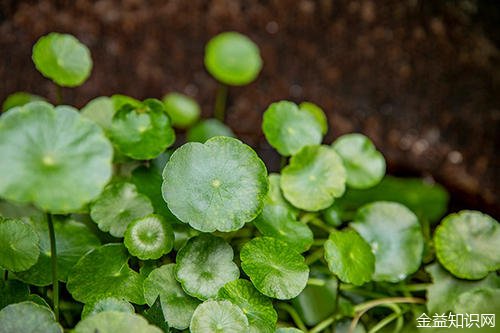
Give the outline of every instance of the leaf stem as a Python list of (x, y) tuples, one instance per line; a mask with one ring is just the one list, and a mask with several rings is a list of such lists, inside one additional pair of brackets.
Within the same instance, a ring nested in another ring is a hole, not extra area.
[(324, 248), (322, 247), (320, 248), (313, 252), (305, 258), (305, 262), (308, 266), (324, 257)]
[(326, 319), (319, 323), (310, 330), (309, 333), (318, 333), (325, 329), (335, 322), (335, 318), (334, 317), (330, 317)]
[(56, 85), (56, 101), (57, 105), (59, 105), (63, 104), (63, 98), (62, 87), (58, 85)]
[(7, 281), (8, 279), (8, 270), (5, 270), (4, 273), (4, 280)]
[(394, 312), (386, 317), (380, 321), (367, 332), (369, 333), (375, 333), (377, 332), (390, 323), (396, 319), (400, 318), (405, 311), (402, 311), (398, 312)]
[(327, 225), (320, 219), (316, 217), (314, 218), (312, 218), (309, 222), (309, 224), (313, 225), (327, 232), (328, 233), (330, 233), (336, 229)]
[(396, 312), (401, 312), (400, 308), (395, 304), (400, 303), (411, 303), (424, 304), (425, 300), (420, 298), (410, 297), (388, 297), (390, 298), (385, 298), (368, 301), (357, 305), (354, 308), (355, 312), (357, 313), (351, 322), (349, 333), (353, 333), (356, 327), (358, 322), (363, 315), (368, 311), (373, 308), (379, 306), (384, 306), (392, 308)]
[(224, 123), (225, 117), (226, 104), (227, 98), (228, 90), (227, 86), (221, 83), (219, 83), (217, 88), (215, 104), (214, 111), (214, 117), (220, 121)]
[(290, 305), (286, 303), (278, 303), (277, 306), (278, 308), (283, 310), (287, 312), (291, 317), (298, 328), (304, 332), (307, 333), (308, 331), (307, 327), (305, 325), (295, 309)]
[(307, 282), (308, 285), (320, 286), (320, 287), (325, 285), (326, 283), (326, 281), (322, 279), (314, 278), (309, 278)]
[(46, 213), (48, 226), (50, 242), (51, 254), (52, 283), (53, 285), (53, 307), (56, 319), (56, 321), (59, 321), (59, 285), (57, 275), (57, 252), (55, 235), (53, 223), (51, 213)]

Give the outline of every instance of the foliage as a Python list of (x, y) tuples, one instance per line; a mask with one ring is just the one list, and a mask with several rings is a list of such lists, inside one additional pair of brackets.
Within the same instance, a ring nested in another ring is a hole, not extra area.
[[(500, 279), (499, 224), (494, 218), (476, 211), (463, 211), (446, 216), (449, 195), (442, 186), (411, 178), (397, 178), (385, 175), (385, 159), (366, 135), (351, 133), (339, 137), (332, 143), (323, 142), (329, 123), (321, 107), (310, 102), (276, 101), (264, 111), (262, 128), (267, 141), (282, 156), (282, 172), (269, 174), (263, 161), (251, 147), (239, 140), (227, 125), (216, 119), (199, 120), (200, 108), (196, 101), (178, 93), (142, 101), (125, 95), (101, 96), (89, 102), (80, 112), (71, 106), (55, 106), (25, 93), (10, 96), (0, 118), (0, 296), (0, 333), (35, 332), (59, 333), (68, 329), (75, 333), (114, 332), (158, 333), (163, 332), (271, 332), (411, 332), (416, 326), (415, 318), (422, 313), (499, 313)], [(209, 72), (223, 84), (244, 85), (256, 79), (263, 65), (259, 50), (253, 42), (238, 33), (222, 33), (208, 42), (205, 63)], [(72, 36), (49, 33), (34, 46), (33, 59), (40, 72), (61, 86), (77, 86), (87, 79), (92, 65), (88, 50)], [(223, 91), (217, 96), (219, 106), (225, 104)], [(182, 129), (177, 137), (172, 126)]]

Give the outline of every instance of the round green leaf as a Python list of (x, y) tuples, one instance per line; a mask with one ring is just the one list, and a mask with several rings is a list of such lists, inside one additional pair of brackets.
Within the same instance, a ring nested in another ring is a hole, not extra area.
[(209, 300), (199, 305), (194, 312), (190, 325), (190, 333), (239, 333), (248, 332), (249, 328), (248, 319), (240, 308), (229, 301), (225, 300), (215, 301), (217, 300)]
[(379, 183), (385, 175), (386, 166), (384, 157), (375, 147), (371, 140), (367, 137), (361, 134), (355, 133), (340, 136), (332, 145), (332, 146), (342, 159), (347, 173), (347, 185), (353, 188), (362, 189), (372, 187)]
[(128, 226), (124, 236), (124, 243), (131, 254), (142, 260), (153, 259), (157, 259), (172, 250), (174, 242), (174, 233), (171, 225), (164, 220), (162, 216), (152, 214), (132, 221)]
[(219, 290), (218, 297), (221, 299), (227, 300), (241, 308), (247, 317), (249, 324), (249, 333), (272, 333), (274, 332), (277, 320), (277, 314), (273, 307), (271, 299), (268, 298), (257, 291), (251, 282), (247, 280), (239, 279), (227, 283), (226, 285)]
[[(69, 272), (80, 258), (86, 253), (100, 245), (98, 238), (90, 231), (86, 225), (72, 220), (64, 220), (54, 219), (53, 221), (56, 240), (57, 256), (58, 281), (66, 282)], [(46, 221), (41, 222), (31, 222), (32, 226), (40, 240), (39, 245), (40, 255), (35, 265), (25, 271), (16, 273), (16, 277), (27, 283), (39, 286), (46, 286), (52, 283), (51, 260), (51, 255), (49, 233)]]
[(341, 197), (345, 190), (345, 185), (346, 173), (339, 156), (330, 147), (321, 145), (321, 146), (306, 146), (290, 159), (290, 164), (282, 170), (281, 183), (281, 188), (286, 199), (295, 206), (304, 210), (311, 211), (316, 211), (327, 208), (333, 203), (335, 198)]
[(68, 278), (67, 287), (74, 299), (84, 303), (91, 302), (108, 297), (114, 297), (121, 298), (136, 304), (144, 304), (143, 287), (143, 276), (131, 269), (128, 265), (129, 257), (125, 248), (122, 244), (107, 244), (89, 252), (81, 258), (71, 271)]
[(500, 270), (500, 223), (488, 215), (475, 211), (462, 211), (455, 214), (451, 214), (446, 217), (437, 228), (434, 236), (434, 240), (437, 258), (444, 267), (454, 275), (460, 278), (467, 279), (480, 279), (484, 277), (491, 271)]
[(93, 121), (98, 125), (104, 130), (107, 131), (111, 126), (113, 116), (115, 112), (114, 104), (111, 98), (107, 97), (97, 97), (89, 102), (81, 109), (81, 113), (84, 117), (89, 119)]
[(166, 95), (163, 99), (163, 104), (164, 102), (166, 112), (170, 116), (173, 126), (181, 128), (186, 128), (191, 126), (199, 119), (201, 111), (200, 107), (196, 101), (190, 97), (179, 93), (174, 92)]
[(233, 261), (234, 254), (232, 247), (222, 239), (208, 234), (203, 234), (199, 236), (191, 238), (181, 250), (177, 254), (175, 272), (176, 278), (181, 284), (184, 290), (190, 295), (203, 300), (216, 297), (219, 289), (228, 282), (235, 280), (239, 277), (239, 271), (238, 267)]
[(173, 153), (163, 172), (164, 181), (162, 186), (163, 196), (171, 211), (183, 222), (202, 232), (212, 232), (216, 230), (227, 232), (237, 230), (243, 227), (246, 222), (250, 222), (261, 212), (265, 196), (268, 191), (267, 171), (263, 162), (251, 148), (236, 139), (225, 137), (216, 137), (209, 140), (204, 144), (198, 143), (188, 143), (182, 146)]
[(37, 333), (41, 332), (46, 333), (63, 333), (62, 327), (56, 322), (54, 314), (47, 307), (39, 305), (29, 301), (8, 305), (0, 311), (0, 333)]
[(266, 138), (270, 145), (276, 149), (281, 155), (286, 156), (293, 155), (300, 151), (303, 147), (310, 145), (317, 145), (321, 143), (322, 139), (322, 130), (321, 126), (317, 121), (315, 117), (308, 112), (302, 111), (298, 108), (296, 104), (288, 101), (281, 101), (272, 104), (265, 110), (263, 117), (262, 128)]
[(317, 105), (311, 102), (302, 102), (299, 106), (300, 110), (308, 113), (312, 115), (320, 126), (321, 128), (323, 136), (327, 133), (328, 129), (328, 121), (326, 116), (323, 110)]
[(250, 278), (255, 287), (263, 294), (270, 297), (280, 299), (290, 299), (296, 297), (305, 287), (308, 279), (309, 269), (302, 256), (286, 243), (277, 239), (268, 237), (259, 237), (253, 239), (245, 244), (242, 249), (240, 255), (242, 269)]
[(281, 177), (279, 174), (271, 173), (268, 178), (269, 182), (269, 191), (266, 198), (266, 204), (273, 205), (278, 205), (286, 208), (289, 212), (293, 214), (294, 218), (297, 218), (299, 213), (299, 209), (290, 204), (284, 197), (281, 188)]
[(224, 32), (212, 38), (207, 44), (205, 48), (205, 52), (204, 63), (209, 73), (222, 83), (235, 86), (245, 85), (255, 80), (259, 73), (262, 67), (262, 61), (258, 46), (247, 37), (237, 32)]
[(329, 238), (324, 244), (325, 252), (325, 260), (327, 261), (329, 269), (342, 281), (346, 283), (350, 283), (356, 285), (361, 285), (370, 281), (375, 269), (375, 257), (372, 252), (370, 247), (359, 234), (352, 230), (345, 231), (335, 231), (331, 232)]
[(98, 126), (81, 116), (75, 109), (65, 106), (55, 108), (50, 104), (43, 102), (33, 102), (21, 107), (11, 109), (0, 118), (0, 174), (9, 176), (0, 178), (0, 195), (13, 201), (33, 203), (45, 211), (61, 213), (75, 211), (99, 195), (111, 176), (112, 147)]
[(155, 99), (147, 99), (138, 106), (134, 106), (130, 104), (126, 104), (119, 109), (112, 118), (112, 122), (109, 131), (111, 139), (121, 153), (134, 159), (141, 160), (146, 160), (155, 158), (175, 141), (175, 133), (171, 126), (169, 118), (164, 109), (163, 103)]
[(74, 330), (74, 333), (94, 333), (98, 332), (102, 333), (121, 332), (154, 333), (163, 333), (160, 329), (155, 326), (149, 324), (147, 320), (141, 316), (133, 313), (110, 311), (105, 311), (86, 318), (78, 323)]
[(236, 137), (232, 130), (228, 126), (216, 119), (207, 119), (198, 123), (189, 129), (187, 133), (187, 141), (192, 142), (198, 142), (203, 143), (212, 138), (217, 136)]
[(37, 69), (46, 77), (52, 80), (58, 85), (68, 87), (73, 87), (81, 85), (90, 75), (92, 68), (92, 61), (89, 49), (85, 45), (81, 43), (74, 36), (67, 34), (52, 33), (43, 36), (37, 41), (33, 47), (32, 59)]
[[(28, 285), (21, 282), (17, 280), (8, 280), (4, 281), (3, 278), (0, 282), (0, 310), (10, 304), (18, 303), (26, 300), (29, 296), (30, 290)], [(4, 272), (0, 269), (0, 273), (4, 274)]]
[(12, 108), (20, 106), (24, 106), (24, 105), (34, 101), (41, 101), (45, 100), (42, 97), (28, 93), (24, 92), (17, 92), (12, 94), (11, 94), (7, 97), (3, 103), (2, 108), (3, 112), (4, 112)]
[(37, 234), (29, 224), (17, 219), (4, 219), (0, 216), (0, 267), (10, 271), (17, 272), (25, 270), (31, 267), (37, 262), (39, 255), (39, 239)]
[(354, 222), (350, 224), (370, 245), (375, 257), (375, 271), (372, 277), (373, 280), (378, 281), (398, 282), (404, 279), (409, 275), (417, 271), (421, 264), (424, 242), (421, 227), (416, 216), (407, 208), (400, 204), (392, 202), (375, 202), (364, 206), (358, 210)]
[(82, 319), (84, 319), (89, 316), (92, 316), (99, 313), (109, 311), (121, 312), (130, 313), (134, 313), (135, 311), (134, 307), (128, 302), (120, 298), (112, 297), (107, 297), (98, 300), (94, 302), (85, 304), (81, 315)]
[(100, 230), (107, 232), (116, 237), (123, 237), (129, 223), (134, 220), (149, 214), (153, 213), (153, 207), (149, 198), (142, 194), (138, 193), (134, 184), (121, 182), (108, 185), (100, 196), (91, 206), (90, 215), (93, 221), (97, 223)]
[(313, 234), (309, 227), (304, 223), (300, 222), (295, 219), (294, 214), (285, 207), (280, 205), (275, 205), (265, 204), (262, 213), (252, 222), (263, 235), (279, 239), (286, 242), (296, 250), (299, 252), (307, 251), (313, 243)]
[(455, 309), (455, 313), (472, 314), (495, 314), (496, 317), (500, 315), (500, 289), (486, 288), (477, 289), (465, 292), (458, 297), (457, 302), (454, 307)]
[(181, 330), (188, 328), (193, 313), (200, 302), (196, 299), (186, 294), (175, 278), (174, 270), (176, 264), (169, 264), (159, 267), (151, 272), (144, 282), (144, 294), (146, 302), (150, 307), (154, 304), (157, 297), (159, 296), (164, 317), (168, 324), (172, 327)]

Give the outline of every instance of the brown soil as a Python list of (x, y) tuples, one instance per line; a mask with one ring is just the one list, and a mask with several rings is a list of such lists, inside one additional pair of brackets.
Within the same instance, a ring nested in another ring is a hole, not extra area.
[(55, 98), (53, 85), (35, 71), (30, 59), (31, 47), (39, 36), (52, 31), (72, 33), (90, 47), (95, 64), (91, 79), (79, 89), (64, 89), (65, 102), (81, 107), (92, 97), (122, 93), (139, 98), (160, 97), (166, 92), (176, 90), (192, 95), (202, 104), (205, 117), (212, 113), (216, 84), (203, 68), (203, 48), (207, 40), (216, 33), (227, 30), (236, 30), (247, 34), (260, 46), (265, 66), (258, 80), (247, 87), (230, 89), (228, 123), (243, 140), (257, 148), (272, 171), (278, 167), (278, 156), (265, 142), (260, 129), (261, 115), (270, 102), (282, 99), (297, 101), (310, 100), (322, 106), (328, 114), (331, 129), (324, 142), (328, 143), (341, 134), (358, 130), (370, 136), (387, 157), (391, 173), (429, 176), (448, 187), (454, 196), (453, 208), (479, 208), (498, 217), (500, 210), (498, 194), (500, 99), (499, 6), (493, 1), (378, 1), (370, 0), (348, 1), (210, 0), (175, 0), (25, 1), (3, 0), (0, 5), (0, 100), (15, 91), (23, 90)]

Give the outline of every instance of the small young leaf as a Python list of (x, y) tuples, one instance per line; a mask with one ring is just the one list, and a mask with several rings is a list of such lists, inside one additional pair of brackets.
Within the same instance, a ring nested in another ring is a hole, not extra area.
[(278, 239), (267, 237), (259, 237), (253, 239), (245, 244), (241, 250), (240, 256), (242, 269), (250, 278), (255, 287), (263, 294), (270, 297), (284, 300), (296, 297), (305, 287), (308, 279), (309, 271), (308, 267), (304, 262), (304, 258), (299, 253), (286, 243)]
[(244, 313), (238, 306), (233, 304), (229, 301), (223, 300), (220, 301), (210, 300), (199, 305), (194, 312), (190, 325), (190, 333), (237, 333), (248, 332), (249, 327), (248, 320)]
[(249, 333), (272, 333), (274, 332), (277, 320), (277, 314), (273, 307), (271, 300), (257, 291), (251, 282), (247, 280), (240, 279), (229, 282), (220, 289), (218, 294), (218, 298), (227, 300), (240, 307), (248, 318), (249, 326)]
[[(66, 282), (69, 272), (76, 263), (84, 254), (100, 245), (98, 238), (90, 231), (86, 225), (72, 220), (54, 219), (54, 228), (56, 240), (57, 255), (58, 281)], [(16, 273), (16, 277), (25, 282), (39, 286), (46, 286), (52, 283), (51, 258), (50, 241), (48, 227), (46, 221), (30, 221), (30, 222), (40, 241), (39, 246), (40, 255), (35, 265), (24, 271)]]
[(16, 107), (20, 107), (31, 102), (38, 101), (43, 101), (44, 99), (42, 97), (28, 93), (24, 92), (17, 92), (8, 96), (5, 100), (2, 105), (2, 109), (4, 113), (5, 112), (10, 109)]
[(232, 130), (228, 126), (216, 119), (207, 119), (199, 122), (189, 129), (187, 133), (187, 141), (192, 142), (197, 142), (204, 143), (211, 138), (218, 136), (235, 137), (235, 135)]
[(171, 126), (170, 120), (164, 109), (163, 103), (155, 99), (147, 99), (138, 106), (134, 106), (130, 104), (125, 104), (114, 114), (109, 132), (112, 141), (121, 153), (134, 159), (141, 160), (146, 160), (155, 158), (175, 141), (175, 133)]
[(355, 133), (340, 136), (332, 145), (332, 146), (342, 159), (347, 173), (347, 185), (353, 188), (360, 189), (373, 187), (381, 181), (385, 174), (386, 166), (384, 157), (375, 147), (371, 140), (367, 137), (361, 134)]
[(417, 218), (411, 211), (401, 204), (390, 202), (375, 202), (364, 206), (358, 210), (354, 222), (350, 224), (370, 245), (375, 257), (375, 271), (372, 277), (374, 281), (380, 281), (397, 282), (403, 280), (410, 274), (414, 273), (421, 265), (424, 241), (421, 228)]
[(304, 147), (310, 145), (317, 145), (321, 143), (322, 139), (322, 127), (317, 121), (315, 117), (308, 112), (300, 110), (295, 103), (287, 101), (272, 103), (266, 110), (263, 116), (262, 129), (268, 142), (283, 156), (294, 155)]
[(0, 280), (0, 310), (10, 304), (18, 303), (26, 300), (29, 296), (30, 290), (28, 285), (21, 282), (17, 280)]
[(135, 219), (142, 217), (149, 214), (153, 213), (153, 207), (150, 200), (145, 195), (138, 193), (136, 188), (133, 184), (127, 183), (114, 183), (107, 186), (100, 196), (91, 206), (90, 215), (93, 221), (97, 223), (100, 230), (107, 232), (116, 237), (123, 237), (129, 223)]
[(328, 120), (323, 110), (317, 105), (311, 102), (303, 102), (299, 105), (299, 109), (304, 112), (306, 112), (312, 115), (320, 126), (322, 131), (323, 136), (327, 133), (328, 129)]
[(17, 219), (3, 219), (0, 215), (0, 267), (10, 271), (17, 272), (25, 270), (31, 267), (37, 262), (39, 255), (39, 237), (29, 224)]
[(297, 207), (309, 211), (316, 211), (327, 208), (333, 203), (335, 198), (339, 197), (345, 192), (345, 185), (346, 173), (340, 157), (329, 146), (307, 146), (291, 158), (290, 164), (282, 170), (281, 183), (281, 188), (286, 199)]
[(124, 243), (130, 253), (142, 260), (157, 259), (171, 251), (174, 243), (174, 236), (172, 226), (164, 220), (162, 216), (153, 214), (133, 220), (128, 226), (124, 236)]
[(145, 299), (148, 305), (153, 306), (157, 298), (160, 298), (163, 315), (168, 324), (172, 327), (181, 330), (188, 328), (193, 313), (200, 302), (196, 299), (186, 294), (175, 278), (174, 270), (176, 264), (169, 264), (159, 267), (151, 272), (144, 282), (144, 293)]
[(159, 295), (156, 300), (152, 306), (142, 314), (147, 319), (149, 323), (156, 326), (161, 329), (164, 333), (168, 333), (170, 332), (170, 328), (164, 316), (160, 299)]
[(129, 257), (125, 248), (122, 244), (107, 244), (89, 252), (81, 258), (71, 271), (68, 278), (67, 287), (74, 299), (84, 303), (91, 302), (107, 297), (114, 297), (121, 298), (136, 304), (144, 304), (143, 285), (144, 278), (128, 266)]
[(467, 279), (480, 279), (485, 277), (489, 272), (499, 270), (500, 266), (500, 224), (496, 220), (489, 216), (476, 211), (460, 211), (462, 212), (448, 215), (435, 230), (434, 241), (437, 258), (444, 267), (454, 275), (460, 278)]
[(313, 234), (310, 228), (306, 224), (296, 220), (293, 213), (288, 210), (287, 208), (280, 205), (275, 205), (265, 204), (262, 212), (253, 222), (262, 235), (279, 239), (286, 242), (296, 250), (301, 253), (309, 249), (313, 242)]
[(166, 95), (163, 99), (163, 104), (164, 102), (166, 112), (170, 116), (173, 126), (180, 128), (186, 128), (191, 126), (199, 119), (201, 111), (200, 107), (196, 101), (190, 97), (182, 94), (173, 92)]
[(105, 311), (86, 318), (78, 323), (74, 330), (74, 333), (95, 333), (122, 332), (155, 333), (162, 333), (161, 329), (149, 324), (145, 318), (139, 315), (132, 313), (109, 311)]
[(335, 231), (331, 232), (329, 238), (324, 244), (325, 252), (325, 260), (327, 261), (329, 269), (342, 281), (346, 283), (350, 283), (356, 285), (361, 285), (370, 281), (375, 269), (375, 258), (370, 247), (360, 235), (351, 229), (346, 231)]
[(52, 33), (41, 37), (36, 43), (33, 48), (32, 59), (37, 69), (46, 77), (52, 80), (58, 85), (68, 87), (73, 87), (81, 85), (90, 75), (92, 68), (92, 61), (89, 49), (77, 39), (73, 36), (68, 34)]
[[(427, 307), (430, 313), (446, 313), (458, 310), (455, 308), (458, 303), (460, 296), (466, 293), (487, 288), (500, 289), (500, 278), (496, 273), (492, 272), (485, 279), (474, 281), (462, 280), (456, 278), (441, 267), (438, 263), (435, 263), (426, 267), (426, 271), (431, 275), (433, 283), (428, 287), (427, 294)], [(465, 313), (475, 313), (466, 311)]]
[(115, 297), (104, 297), (106, 298), (99, 299), (94, 302), (84, 304), (83, 310), (81, 315), (82, 319), (84, 319), (89, 316), (95, 315), (95, 314), (107, 311), (123, 312), (128, 313), (134, 313), (135, 311), (134, 307), (130, 303), (123, 299)]
[(32, 102), (24, 106), (11, 109), (0, 118), (0, 174), (9, 176), (0, 178), (0, 196), (18, 202), (33, 203), (45, 211), (56, 213), (73, 212), (98, 196), (111, 176), (112, 147), (98, 126), (81, 116), (75, 109), (65, 106), (55, 108), (50, 104), (43, 102)]
[(56, 321), (53, 312), (46, 307), (34, 303), (29, 301), (13, 304), (7, 306), (0, 311), (0, 333), (33, 333), (37, 332), (50, 333), (63, 333), (63, 329)]
[(111, 127), (113, 115), (115, 114), (114, 104), (111, 98), (107, 97), (97, 97), (86, 104), (81, 110), (82, 116), (91, 120), (101, 127), (105, 132)]
[(207, 44), (205, 48), (205, 53), (204, 62), (208, 72), (221, 82), (228, 85), (238, 86), (247, 84), (255, 80), (259, 73), (262, 67), (262, 61), (258, 46), (247, 37), (237, 32), (224, 32), (212, 38)]
[(182, 146), (173, 153), (163, 172), (164, 181), (162, 188), (163, 196), (170, 210), (183, 222), (202, 232), (212, 232), (216, 230), (225, 232), (237, 230), (243, 227), (245, 223), (252, 221), (262, 210), (263, 202), (268, 190), (267, 171), (263, 162), (251, 148), (236, 139), (225, 137), (216, 137), (209, 140), (204, 144), (196, 143), (188, 143)]
[(182, 249), (177, 254), (175, 272), (176, 278), (181, 284), (184, 290), (190, 295), (203, 300), (216, 297), (219, 289), (228, 282), (238, 279), (240, 273), (238, 267), (233, 261), (233, 248), (222, 239), (208, 234), (204, 234), (190, 239)]

